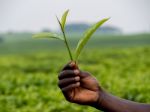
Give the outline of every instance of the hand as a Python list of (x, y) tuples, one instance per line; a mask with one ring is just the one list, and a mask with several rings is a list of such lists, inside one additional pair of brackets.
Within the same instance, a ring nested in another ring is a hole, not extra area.
[(70, 102), (85, 105), (92, 105), (98, 102), (99, 102), (101, 91), (101, 87), (99, 85), (97, 80), (93, 77), (92, 77), (90, 73), (81, 71), (79, 70), (77, 64), (76, 66), (75, 62), (71, 62), (65, 66), (61, 72), (59, 76), (59, 80), (58, 85), (62, 91), (67, 101), (68, 100)]
[(118, 98), (108, 93), (102, 89), (99, 85), (97, 80), (93, 77), (92, 77), (90, 73), (81, 71), (79, 70), (77, 65), (73, 62), (71, 62), (65, 66), (61, 72), (59, 76), (59, 82), (58, 84), (64, 95), (67, 100), (73, 103), (92, 106), (100, 110), (106, 111), (109, 112), (122, 112), (126, 111), (131, 112), (149, 112), (150, 110), (150, 105), (148, 104), (138, 103), (130, 101), (124, 99)]

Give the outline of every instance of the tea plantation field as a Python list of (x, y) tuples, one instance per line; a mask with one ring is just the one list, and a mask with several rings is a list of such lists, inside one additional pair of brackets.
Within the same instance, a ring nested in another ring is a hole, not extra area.
[[(26, 54), (6, 54), (0, 55), (0, 112), (100, 112), (95, 109), (90, 107), (86, 107), (74, 104), (68, 103), (64, 98), (61, 92), (57, 86), (57, 76), (63, 65), (67, 63), (69, 58), (67, 52), (64, 50), (53, 50), (51, 49), (47, 52), (43, 51), (30, 53)], [(150, 46), (144, 46), (146, 47), (139, 46), (141, 47), (117, 48), (93, 48), (85, 49), (80, 58), (79, 63), (80, 69), (91, 72), (98, 80), (103, 87), (108, 91), (117, 96), (131, 100), (146, 103), (150, 103)]]

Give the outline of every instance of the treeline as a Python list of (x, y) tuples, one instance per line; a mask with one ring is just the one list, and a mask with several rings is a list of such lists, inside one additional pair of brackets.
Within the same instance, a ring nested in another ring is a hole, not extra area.
[[(91, 26), (90, 24), (82, 23), (72, 23), (74, 24), (70, 24), (66, 25), (66, 30), (67, 32), (78, 33), (83, 32)], [(99, 28), (96, 32), (96, 33), (101, 34), (117, 34), (120, 33), (118, 34), (122, 33), (122, 30), (120, 28), (113, 26), (103, 26)]]
[(1, 35), (0, 38), (0, 43), (4, 41), (4, 39)]

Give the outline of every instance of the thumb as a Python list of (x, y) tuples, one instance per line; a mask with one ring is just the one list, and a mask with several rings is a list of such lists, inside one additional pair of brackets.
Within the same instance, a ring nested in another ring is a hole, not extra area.
[(73, 61), (71, 61), (70, 65), (72, 69), (79, 69), (78, 64), (77, 66), (77, 62)]
[(62, 70), (70, 70), (79, 69), (77, 63), (74, 61), (72, 61), (70, 62), (64, 66)]

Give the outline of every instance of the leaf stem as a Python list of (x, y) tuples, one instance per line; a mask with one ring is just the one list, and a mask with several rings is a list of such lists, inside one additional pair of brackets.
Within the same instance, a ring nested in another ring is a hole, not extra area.
[(73, 57), (68, 43), (65, 33), (64, 29), (63, 29), (62, 25), (59, 20), (57, 16), (56, 17), (58, 22), (60, 26), (61, 30), (63, 34), (64, 40), (64, 42), (67, 48), (71, 61), (73, 61)]
[(71, 60), (73, 61), (73, 59), (71, 51), (67, 40), (66, 37), (64, 30), (62, 28), (62, 32), (64, 37), (64, 41), (67, 47), (69, 54)]

